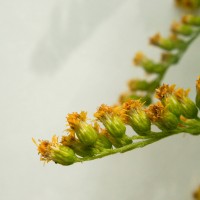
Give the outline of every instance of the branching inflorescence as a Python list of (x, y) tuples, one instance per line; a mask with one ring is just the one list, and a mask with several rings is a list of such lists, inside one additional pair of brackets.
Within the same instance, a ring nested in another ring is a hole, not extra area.
[(184, 8), (195, 9), (199, 7), (200, 7), (200, 0), (176, 0), (174, 1), (178, 4), (177, 5)]
[[(83, 111), (79, 113), (75, 112), (67, 115), (67, 133), (59, 140), (57, 136), (53, 136), (52, 141), (40, 140), (38, 143), (33, 139), (41, 159), (46, 162), (52, 161), (62, 165), (70, 165), (74, 163), (92, 160), (100, 158), (117, 153), (123, 153), (138, 148), (140, 148), (169, 136), (185, 132), (194, 135), (200, 135), (200, 121), (198, 114), (200, 107), (200, 76), (196, 82), (196, 98), (193, 102), (188, 96), (189, 90), (185, 90), (181, 88), (177, 89), (174, 85), (168, 85), (164, 84), (159, 87), (161, 81), (168, 68), (179, 61), (183, 54), (191, 43), (200, 33), (200, 17), (188, 15), (183, 17), (182, 22), (173, 24), (172, 29), (173, 35), (167, 38), (163, 38), (160, 34), (157, 34), (150, 39), (150, 43), (167, 51), (162, 56), (161, 61), (157, 63), (146, 56), (141, 52), (137, 53), (134, 59), (135, 64), (143, 67), (146, 72), (151, 73), (157, 73), (156, 79), (151, 82), (143, 80), (135, 80), (130, 82), (130, 88), (134, 93), (126, 97), (120, 105), (110, 106), (102, 104), (94, 114), (94, 119), (90, 120), (87, 117), (87, 112)], [(146, 107), (147, 100), (154, 92), (158, 102), (150, 105)], [(134, 99), (138, 90), (146, 91), (146, 97), (137, 99)], [(134, 132), (131, 136), (127, 132), (127, 126), (131, 126)], [(161, 130), (156, 132), (152, 130), (152, 125), (157, 126)]]
[[(101, 105), (94, 115), (95, 118), (89, 124), (86, 112), (68, 114), (67, 117), (68, 134), (63, 136), (60, 142), (57, 136), (53, 136), (52, 141), (47, 141), (45, 140), (39, 141), (39, 145), (34, 139), (34, 142), (37, 146), (41, 159), (48, 162), (52, 160), (56, 163), (63, 165), (69, 165), (74, 163), (92, 160), (117, 153), (122, 153), (137, 148), (143, 147), (166, 137), (183, 132), (195, 135), (200, 135), (200, 120), (198, 117), (198, 109), (200, 109), (200, 78), (196, 81), (197, 94), (195, 103), (188, 96), (189, 90), (185, 90), (181, 88), (176, 89), (174, 84), (170, 86), (164, 84), (156, 90), (156, 96), (159, 100), (158, 102), (147, 107), (144, 107), (143, 103), (139, 100), (129, 100), (121, 105), (117, 106), (113, 106)], [(126, 132), (126, 126), (131, 126), (135, 133), (131, 136), (128, 136)], [(151, 131), (151, 125), (153, 124), (161, 130), (158, 132)]]
[(160, 48), (165, 51), (161, 54), (161, 58), (159, 62), (157, 62), (151, 59), (142, 52), (137, 52), (132, 62), (137, 66), (139, 66), (144, 69), (146, 73), (156, 75), (156, 78), (150, 81), (145, 80), (135, 79), (129, 81), (129, 92), (125, 93), (120, 96), (120, 104), (128, 100), (126, 99), (139, 99), (147, 105), (151, 104), (151, 100), (156, 88), (160, 86), (162, 80), (168, 69), (173, 65), (177, 64), (183, 55), (190, 45), (194, 40), (200, 33), (200, 17), (198, 16), (187, 15), (182, 18), (181, 22), (174, 22), (171, 26), (171, 30), (172, 34), (169, 37), (165, 38), (158, 33), (150, 38), (150, 44), (151, 44)]

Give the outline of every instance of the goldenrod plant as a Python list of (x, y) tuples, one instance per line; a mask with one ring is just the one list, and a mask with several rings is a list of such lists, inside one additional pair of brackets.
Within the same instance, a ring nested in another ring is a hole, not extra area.
[(200, 16), (186, 15), (182, 17), (181, 22), (173, 22), (171, 26), (171, 33), (169, 37), (163, 37), (160, 33), (156, 33), (155, 35), (150, 38), (150, 44), (154, 45), (162, 50), (161, 57), (159, 61), (155, 61), (147, 56), (141, 51), (136, 54), (133, 60), (134, 65), (138, 66), (143, 68), (147, 74), (157, 76), (152, 80), (150, 81), (138, 79), (133, 79), (128, 82), (129, 87), (129, 91), (121, 95), (119, 99), (120, 103), (124, 102), (128, 99), (139, 99), (144, 102), (148, 106), (152, 101), (152, 97), (155, 91), (155, 89), (159, 87), (163, 78), (170, 67), (178, 63), (190, 45), (200, 33)]
[(185, 8), (194, 9), (198, 8), (200, 5), (200, 0), (176, 0), (174, 1), (178, 4), (177, 5)]
[[(83, 111), (79, 113), (75, 112), (68, 114), (66, 118), (67, 124), (66, 134), (59, 139), (58, 136), (53, 136), (51, 141), (45, 140), (33, 141), (36, 145), (41, 160), (47, 162), (52, 161), (58, 164), (65, 165), (70, 165), (75, 163), (93, 160), (118, 153), (123, 153), (137, 148), (141, 148), (145, 146), (170, 136), (182, 133), (187, 133), (194, 136), (200, 135), (200, 119), (198, 115), (200, 108), (200, 76), (196, 81), (196, 97), (193, 101), (189, 96), (189, 89), (178, 88), (174, 85), (160, 84), (169, 66), (176, 65), (190, 45), (200, 33), (200, 16), (187, 15), (182, 18), (181, 22), (174, 22), (171, 27), (172, 35), (166, 38), (162, 36), (158, 33), (150, 38), (150, 43), (160, 48), (164, 51), (159, 62), (155, 62), (154, 60), (149, 58), (141, 52), (137, 53), (134, 59), (135, 64), (142, 67), (148, 73), (157, 75), (153, 81), (149, 82), (145, 80), (133, 80), (129, 82), (131, 93), (121, 98), (121, 104), (109, 106), (104, 104), (100, 105), (95, 113), (93, 119), (88, 119), (87, 112)], [(126, 133), (129, 125), (132, 129), (132, 135)], [(152, 96), (157, 97), (157, 102), (151, 103)], [(137, 91), (142, 91), (146, 94), (143, 96), (139, 96)], [(156, 126), (159, 131), (154, 131), (152, 125)], [(187, 1), (176, 1), (181, 4)]]

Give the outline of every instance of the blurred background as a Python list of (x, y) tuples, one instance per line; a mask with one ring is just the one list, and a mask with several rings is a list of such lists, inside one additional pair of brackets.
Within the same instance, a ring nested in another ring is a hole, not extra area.
[[(0, 0), (0, 94), (0, 120), (1, 126), (0, 137), (0, 200), (20, 200), (24, 199), (35, 200), (81, 200), (99, 200), (103, 199), (126, 200), (190, 200), (192, 192), (200, 183), (200, 138), (183, 134), (171, 137), (146, 147), (119, 155), (110, 156), (102, 159), (66, 167), (50, 163), (44, 166), (37, 155), (36, 146), (32, 143), (31, 138), (40, 139), (49, 139), (55, 134), (62, 136), (65, 126), (65, 118), (67, 113), (85, 110), (91, 115), (101, 103), (111, 105), (116, 102), (120, 93), (127, 90), (127, 82), (131, 77), (145, 77), (142, 69), (132, 67), (132, 59), (137, 50), (142, 50), (152, 58), (159, 56), (160, 51), (154, 47), (150, 47), (148, 43), (148, 37), (159, 31), (168, 36), (169, 26), (174, 19), (178, 20), (184, 12), (175, 7), (173, 0), (151, 0), (147, 1), (135, 0), (33, 0)], [(199, 49), (200, 39), (197, 39), (184, 56), (179, 65), (171, 68), (164, 79), (164, 83), (175, 83), (180, 87), (191, 88), (191, 98), (195, 97), (195, 81), (200, 72)]]

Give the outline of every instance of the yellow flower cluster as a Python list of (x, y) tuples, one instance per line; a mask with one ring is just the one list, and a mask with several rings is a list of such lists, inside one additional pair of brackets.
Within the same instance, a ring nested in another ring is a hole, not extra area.
[(175, 0), (175, 1), (179, 7), (180, 6), (186, 8), (194, 9), (199, 7), (200, 5), (200, 0)]
[[(68, 133), (62, 137), (60, 143), (57, 136), (53, 136), (52, 141), (43, 140), (39, 140), (39, 144), (34, 140), (33, 140), (36, 145), (42, 161), (50, 162), (51, 160), (57, 163), (64, 165), (69, 165), (76, 162), (80, 162), (82, 158), (91, 158), (106, 152), (107, 150), (114, 151), (119, 148), (133, 144), (133, 137), (126, 135), (126, 127), (130, 125), (137, 135), (149, 138), (152, 134), (156, 134), (151, 131), (151, 125), (153, 124), (157, 126), (163, 133), (173, 131), (180, 127), (184, 126), (185, 121), (197, 118), (198, 109), (194, 102), (187, 96), (189, 91), (181, 88), (176, 89), (174, 84), (170, 86), (165, 84), (164, 84), (156, 90), (156, 96), (159, 101), (146, 107), (144, 105), (140, 100), (134, 100), (130, 99), (121, 105), (115, 106), (110, 106), (103, 104), (100, 106), (94, 114), (95, 119), (89, 122), (88, 121), (86, 112), (67, 114), (66, 120), (67, 118)], [(199, 89), (200, 78), (197, 81), (197, 88)]]
[[(149, 41), (151, 45), (158, 47), (162, 50), (165, 50), (161, 53), (161, 57), (159, 61), (155, 61), (147, 56), (141, 51), (138, 52), (133, 59), (133, 64), (143, 68), (145, 72), (149, 74), (153, 74), (153, 77), (150, 81), (138, 79), (133, 79), (128, 82), (129, 91), (121, 95), (119, 99), (120, 103), (126, 102), (127, 98), (139, 99), (147, 105), (151, 104), (151, 99), (155, 89), (159, 87), (162, 80), (169, 67), (177, 63), (180, 59), (191, 43), (198, 35), (200, 31), (199, 29), (200, 25), (200, 17), (191, 15), (184, 15), (180, 21), (180, 22), (173, 22), (170, 29), (171, 33), (169, 37), (164, 37), (159, 33), (157, 33), (151, 37)], [(182, 3), (189, 5), (189, 2), (193, 2), (191, 1), (178, 1), (180, 5)]]

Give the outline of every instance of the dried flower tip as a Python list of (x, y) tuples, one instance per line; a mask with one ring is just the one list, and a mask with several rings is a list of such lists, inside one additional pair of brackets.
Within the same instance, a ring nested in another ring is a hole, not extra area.
[(108, 115), (111, 116), (117, 115), (118, 114), (117, 111), (117, 106), (113, 107), (115, 106), (108, 106), (104, 104), (102, 104), (98, 109), (96, 113), (94, 113), (94, 116), (101, 121), (105, 119), (105, 117), (106, 119)]
[(186, 97), (187, 97), (190, 91), (190, 89), (185, 90), (181, 88), (180, 88), (175, 91), (174, 92), (175, 95), (179, 101), (181, 101)]
[(161, 119), (163, 115), (164, 111), (164, 107), (161, 102), (158, 102), (155, 104), (150, 105), (148, 109), (147, 108), (146, 112), (148, 116), (152, 122), (155, 122)]
[(76, 139), (74, 130), (70, 129), (68, 129), (69, 133), (67, 136), (62, 136), (61, 143), (66, 146), (72, 147), (76, 142), (77, 139)]
[(161, 86), (157, 89), (156, 88), (156, 93), (155, 97), (160, 100), (162, 100), (167, 97), (168, 97), (173, 94), (174, 90), (175, 92), (175, 86), (177, 85), (172, 85), (170, 86), (166, 84), (164, 84)]
[(66, 118), (68, 123), (71, 128), (72, 129), (76, 129), (79, 125), (81, 121), (86, 121), (87, 112), (82, 111), (79, 115), (77, 112), (71, 113), (73, 114), (68, 114)]

